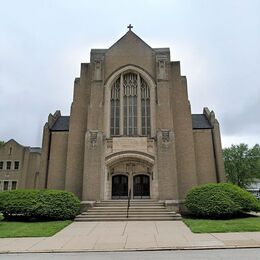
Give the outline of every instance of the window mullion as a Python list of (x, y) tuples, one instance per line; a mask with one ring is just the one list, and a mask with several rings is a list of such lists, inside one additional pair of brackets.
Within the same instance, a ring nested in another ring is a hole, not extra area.
[(147, 126), (148, 128), (147, 119), (147, 99), (146, 96), (144, 100), (145, 106), (145, 133), (147, 136), (147, 129), (148, 131)]
[(117, 113), (116, 108), (116, 96), (115, 94), (114, 107), (114, 135), (116, 135), (116, 115), (117, 117), (116, 111)]
[(138, 72), (137, 79), (137, 132), (138, 136), (141, 136), (142, 134), (141, 115), (141, 86), (140, 79), (140, 75)]
[(131, 108), (132, 112), (131, 110), (132, 116), (132, 126), (131, 135), (134, 135), (134, 88), (133, 86), (133, 91), (131, 99), (131, 104), (132, 102), (131, 107)]
[(121, 73), (120, 80), (120, 121), (119, 125), (120, 129), (120, 135), (122, 136), (124, 133), (124, 95), (123, 80), (123, 76)]

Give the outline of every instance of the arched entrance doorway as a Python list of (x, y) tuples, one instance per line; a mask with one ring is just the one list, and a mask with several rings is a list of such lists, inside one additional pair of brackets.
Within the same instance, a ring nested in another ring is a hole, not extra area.
[(126, 175), (118, 174), (119, 175), (114, 175), (112, 178), (112, 199), (124, 199), (128, 197), (128, 178)]
[(138, 175), (135, 175), (133, 179), (133, 198), (150, 198), (150, 177), (146, 175), (142, 174)]
[(158, 197), (157, 186), (158, 188), (156, 174), (154, 174), (154, 157), (151, 155), (143, 152), (135, 151), (136, 152), (129, 151), (124, 152), (120, 152), (112, 154), (106, 157), (106, 172), (104, 198), (107, 199), (127, 199), (130, 193), (131, 195), (131, 199), (146, 199), (150, 198), (154, 199)]

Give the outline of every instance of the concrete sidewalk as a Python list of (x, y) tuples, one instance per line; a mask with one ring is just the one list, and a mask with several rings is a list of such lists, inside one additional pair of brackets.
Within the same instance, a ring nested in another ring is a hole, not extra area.
[(70, 225), (52, 237), (44, 238), (4, 238), (0, 239), (0, 253), (23, 252), (61, 252), (84, 251), (100, 251), (123, 250), (149, 250), (172, 249), (190, 249), (223, 248), (252, 247), (260, 247), (260, 232), (226, 233), (193, 234), (182, 221), (132, 221), (130, 222), (75, 222)]

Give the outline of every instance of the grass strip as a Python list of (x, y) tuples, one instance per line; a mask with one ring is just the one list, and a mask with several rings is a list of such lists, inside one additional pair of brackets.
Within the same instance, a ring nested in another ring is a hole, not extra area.
[(217, 233), (222, 232), (220, 233), (233, 232), (243, 232), (260, 231), (260, 217), (243, 217), (245, 218), (224, 219), (218, 220), (206, 219), (184, 218), (183, 221), (191, 230), (192, 232), (197, 233)]

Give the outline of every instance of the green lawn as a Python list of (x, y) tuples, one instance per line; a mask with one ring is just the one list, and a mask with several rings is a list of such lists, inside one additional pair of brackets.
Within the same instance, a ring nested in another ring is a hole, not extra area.
[(204, 219), (184, 218), (183, 220), (186, 225), (190, 228), (192, 232), (197, 233), (207, 233), (228, 232), (241, 232), (260, 231), (260, 217), (246, 217), (242, 218), (237, 218), (225, 220), (214, 220)]
[[(53, 235), (71, 223), (72, 221), (68, 220), (64, 221), (57, 221), (35, 222), (24, 222), (6, 221), (0, 220), (0, 238), (27, 237), (48, 237)], [(0, 218), (1, 220), (1, 215)]]

